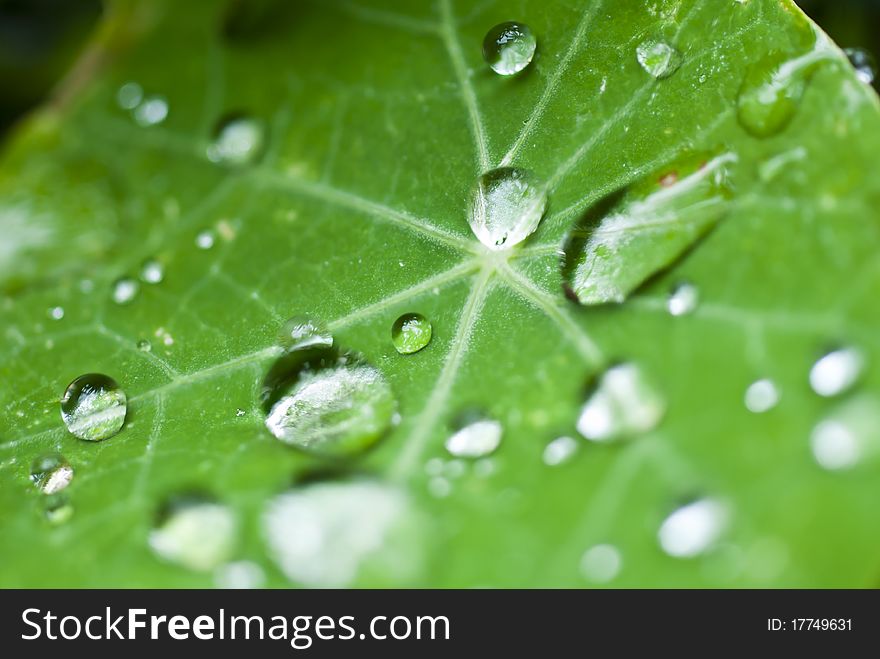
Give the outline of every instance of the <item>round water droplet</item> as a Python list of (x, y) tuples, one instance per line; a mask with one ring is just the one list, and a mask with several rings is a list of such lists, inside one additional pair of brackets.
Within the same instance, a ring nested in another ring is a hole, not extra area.
[(186, 495), (171, 499), (163, 507), (158, 516), (156, 524), (149, 535), (148, 544), (156, 555), (163, 559), (195, 571), (211, 571), (227, 562), (236, 549), (238, 525), (231, 508), (210, 498), (199, 495)]
[(48, 312), (49, 317), (54, 320), (60, 320), (64, 318), (65, 312), (62, 306), (57, 306), (49, 309)]
[(391, 332), (393, 345), (399, 354), (410, 354), (418, 352), (428, 345), (432, 337), (432, 325), (423, 315), (416, 313), (402, 314), (394, 323)]
[(671, 290), (667, 300), (667, 310), (673, 316), (682, 316), (692, 313), (697, 307), (699, 300), (699, 291), (696, 286), (688, 282), (681, 282)]
[(503, 430), (500, 422), (470, 413), (463, 416), (463, 423), (459, 424), (459, 429), (446, 440), (445, 447), (453, 456), (464, 458), (481, 458), (494, 452), (500, 446)]
[(746, 390), (744, 398), (744, 402), (747, 409), (754, 413), (763, 413), (769, 411), (777, 405), (780, 399), (780, 393), (776, 385), (772, 380), (766, 379), (761, 379), (752, 383)]
[(869, 85), (872, 84), (876, 76), (877, 66), (874, 56), (866, 50), (859, 48), (848, 48), (843, 50), (855, 70), (856, 76), (862, 82)]
[(611, 581), (619, 574), (622, 564), (621, 554), (617, 548), (608, 544), (600, 544), (589, 549), (583, 554), (580, 564), (581, 574), (589, 581), (595, 583), (607, 583)]
[(141, 102), (143, 98), (143, 90), (141, 86), (134, 82), (128, 82), (120, 87), (117, 92), (116, 99), (120, 108), (127, 110), (131, 110), (137, 107)]
[(142, 266), (140, 277), (146, 283), (154, 284), (159, 283), (164, 279), (164, 268), (162, 263), (155, 259), (149, 259)]
[(673, 557), (682, 558), (694, 557), (704, 553), (713, 547), (721, 535), (727, 523), (727, 511), (724, 505), (717, 501), (709, 499), (701, 499), (688, 504), (676, 510), (665, 519), (658, 532), (659, 543), (664, 552)]
[(35, 459), (31, 466), (30, 479), (43, 494), (54, 494), (66, 488), (72, 481), (75, 472), (67, 461), (60, 453), (50, 453)]
[(317, 322), (305, 316), (294, 316), (283, 324), (279, 338), (282, 347), (287, 351), (295, 351), (313, 348), (331, 348), (334, 344), (334, 340), (331, 334)]
[(159, 124), (165, 120), (169, 111), (168, 103), (162, 96), (152, 96), (146, 98), (134, 109), (133, 114), (135, 121), (142, 126), (153, 126)]
[(206, 148), (207, 158), (213, 162), (236, 166), (254, 162), (262, 152), (265, 136), (265, 131), (263, 123), (255, 119), (243, 116), (236, 116), (225, 119), (218, 125), (213, 142)]
[(346, 457), (362, 452), (376, 443), (391, 428), (396, 408), (396, 402), (389, 384), (380, 371), (352, 354), (341, 355), (336, 349), (319, 347), (286, 352), (271, 369), (264, 382), (263, 397), (267, 428), (279, 440), (311, 453), (327, 457)]
[(314, 482), (281, 494), (269, 502), (263, 518), (263, 527), (270, 554), (283, 573), (292, 581), (309, 587), (346, 587), (355, 584), (382, 586), (406, 584), (421, 569), (422, 553), (421, 540), (423, 536), (418, 518), (411, 511), (409, 501), (401, 490), (388, 485), (367, 480), (348, 480), (335, 482)]
[(647, 432), (655, 428), (660, 422), (666, 410), (666, 401), (639, 367), (631, 363), (624, 363), (610, 367), (600, 376), (591, 394), (582, 409), (577, 422), (577, 430), (584, 437), (593, 441), (610, 441), (626, 438)]
[(543, 462), (549, 466), (556, 466), (564, 463), (570, 460), (577, 451), (579, 444), (573, 437), (563, 436), (552, 440), (545, 448), (543, 454)]
[(822, 468), (833, 471), (851, 469), (869, 457), (876, 457), (880, 452), (880, 405), (874, 396), (863, 394), (848, 399), (844, 402), (839, 404), (824, 418), (815, 425), (810, 437), (810, 446), (815, 460)]
[(640, 43), (636, 50), (636, 56), (639, 63), (645, 71), (655, 78), (660, 79), (669, 77), (680, 67), (682, 59), (679, 51), (669, 44), (663, 41), (654, 39), (649, 39)]
[(145, 339), (141, 339), (136, 344), (139, 351), (145, 352), (152, 352), (152, 345), (150, 341)]
[(215, 584), (217, 588), (226, 589), (254, 589), (261, 588), (265, 582), (265, 574), (262, 568), (256, 563), (249, 561), (236, 561), (223, 565), (217, 569), (215, 576)]
[(779, 52), (766, 57), (748, 70), (740, 88), (737, 99), (737, 117), (740, 124), (747, 132), (757, 137), (767, 137), (777, 134), (789, 124), (797, 110), (812, 68), (809, 64), (814, 61), (806, 55), (795, 59), (785, 59)]
[(483, 42), (483, 57), (492, 70), (500, 75), (506, 76), (515, 74), (523, 70), (532, 62), (537, 45), (537, 41), (528, 26), (515, 22), (505, 22), (495, 26), (488, 31)]
[(544, 188), (535, 183), (531, 174), (524, 170), (510, 167), (502, 167), (486, 173), (479, 177), (471, 214), (469, 219), (472, 230), (481, 243), (494, 250), (506, 249), (523, 241), (536, 230), (546, 209), (547, 197)]
[(121, 305), (131, 303), (136, 296), (139, 290), (139, 285), (137, 281), (128, 277), (124, 277), (117, 280), (113, 285), (112, 298), (114, 302)]
[(815, 362), (811, 369), (809, 376), (810, 384), (814, 392), (823, 397), (830, 397), (839, 395), (851, 389), (858, 382), (864, 367), (864, 356), (859, 350), (852, 348), (841, 348), (828, 353)]
[(197, 234), (195, 241), (196, 245), (199, 249), (208, 250), (214, 246), (215, 240), (214, 232), (210, 230), (205, 230)]
[(74, 510), (66, 493), (57, 493), (48, 496), (45, 501), (44, 514), (49, 523), (55, 525), (59, 525), (69, 521), (73, 514)]
[(126, 396), (113, 379), (105, 375), (92, 373), (78, 377), (68, 386), (61, 400), (61, 412), (62, 418), (69, 431), (78, 438), (90, 441), (102, 441), (117, 434), (124, 425), (127, 408)]

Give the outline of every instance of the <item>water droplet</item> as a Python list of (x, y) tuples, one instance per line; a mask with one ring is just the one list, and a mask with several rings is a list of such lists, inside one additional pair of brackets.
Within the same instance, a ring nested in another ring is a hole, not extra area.
[(150, 341), (146, 339), (140, 339), (136, 345), (138, 350), (145, 352), (152, 352), (152, 345)]
[(59, 525), (68, 521), (73, 515), (74, 509), (65, 493), (58, 493), (47, 496), (45, 503), (44, 514), (48, 522), (54, 525)]
[(851, 469), (867, 457), (880, 452), (880, 406), (875, 398), (865, 395), (861, 395), (840, 404), (814, 427), (810, 439), (811, 449), (815, 460), (822, 468), (833, 471)]
[(213, 142), (207, 147), (206, 153), (209, 160), (216, 163), (222, 163), (235, 166), (247, 164), (256, 160), (261, 153), (264, 145), (265, 131), (263, 123), (255, 119), (243, 116), (235, 116), (224, 119), (218, 126)]
[(160, 283), (164, 277), (164, 268), (162, 263), (155, 259), (149, 259), (143, 265), (141, 271), (141, 277), (142, 281), (152, 284)]
[(49, 317), (54, 320), (60, 320), (64, 318), (65, 312), (62, 306), (56, 306), (49, 309), (48, 312)]
[(673, 316), (682, 316), (692, 313), (697, 307), (699, 300), (699, 291), (697, 287), (691, 283), (687, 282), (682, 282), (674, 286), (667, 299), (667, 310)]
[(127, 408), (126, 396), (113, 379), (105, 375), (92, 373), (80, 376), (68, 385), (61, 400), (61, 413), (63, 421), (71, 433), (78, 438), (90, 441), (102, 441), (117, 434), (124, 425)]
[(599, 378), (591, 394), (582, 409), (577, 424), (577, 430), (586, 438), (593, 441), (612, 441), (644, 433), (654, 429), (660, 422), (665, 412), (666, 404), (665, 400), (639, 367), (631, 363), (624, 363), (610, 367)]
[(144, 99), (143, 102), (134, 109), (133, 114), (135, 121), (142, 126), (151, 126), (156, 125), (164, 121), (168, 114), (169, 109), (167, 101), (162, 96), (152, 96)]
[(442, 476), (437, 476), (430, 479), (428, 483), (428, 490), (431, 495), (436, 498), (444, 498), (450, 495), (452, 491), (452, 486), (449, 480)]
[(856, 76), (861, 82), (868, 85), (872, 84), (876, 76), (877, 66), (875, 58), (869, 51), (859, 48), (846, 48), (844, 52), (855, 70)]
[(198, 249), (209, 250), (215, 245), (215, 236), (213, 231), (209, 230), (205, 230), (197, 234), (195, 242)]
[(420, 540), (422, 533), (403, 492), (388, 485), (361, 479), (331, 482), (313, 482), (279, 495), (268, 503), (263, 520), (263, 526), (270, 554), (284, 574), (292, 581), (311, 587), (344, 587), (352, 585), (359, 577), (377, 585), (405, 584), (421, 566)]
[(570, 460), (576, 452), (579, 446), (578, 442), (573, 437), (563, 436), (552, 440), (545, 448), (543, 454), (543, 462), (549, 466), (556, 466), (564, 463)]
[(394, 323), (392, 327), (392, 341), (398, 353), (403, 354), (410, 354), (418, 352), (428, 345), (432, 337), (432, 325), (423, 315), (416, 313), (408, 313), (400, 316)]
[(861, 376), (864, 366), (864, 356), (860, 351), (853, 348), (841, 348), (828, 353), (815, 362), (811, 369), (809, 376), (810, 384), (815, 393), (826, 398), (839, 395), (851, 389)]
[(380, 371), (355, 355), (339, 353), (336, 349), (319, 347), (286, 352), (275, 364), (267, 375), (263, 387), (263, 398), (267, 428), (278, 440), (314, 454), (332, 457), (350, 456), (361, 452), (373, 445), (390, 429), (396, 408), (396, 402), (389, 384)]
[(483, 42), (483, 55), (484, 59), (494, 72), (500, 75), (507, 76), (515, 74), (526, 68), (532, 62), (538, 42), (527, 25), (515, 22), (505, 22), (495, 26), (488, 31)]
[(215, 584), (217, 588), (226, 589), (254, 589), (261, 588), (265, 582), (265, 574), (262, 568), (256, 563), (249, 561), (235, 561), (221, 566), (215, 573)]
[(622, 560), (619, 550), (611, 544), (601, 544), (588, 549), (583, 555), (580, 562), (580, 570), (585, 579), (594, 583), (607, 583), (611, 581), (618, 575), (622, 565)]
[(285, 351), (295, 351), (313, 348), (331, 348), (334, 344), (334, 340), (331, 334), (317, 322), (305, 316), (294, 316), (283, 324), (280, 334), (280, 342)]
[(124, 277), (117, 280), (113, 285), (112, 298), (114, 302), (121, 305), (130, 303), (136, 296), (139, 290), (139, 285), (137, 281), (128, 277)]
[(501, 423), (495, 420), (481, 417), (473, 413), (465, 414), (458, 430), (445, 441), (445, 448), (454, 456), (462, 458), (481, 458), (494, 452), (501, 443), (503, 429)]
[(682, 57), (678, 50), (664, 41), (649, 39), (640, 44), (636, 50), (637, 60), (644, 70), (655, 78), (662, 79), (671, 76), (681, 65)]
[(546, 209), (547, 197), (544, 188), (535, 184), (530, 173), (524, 170), (510, 167), (502, 167), (486, 173), (479, 177), (469, 224), (477, 238), (490, 249), (497, 250), (509, 248), (523, 241), (536, 230)]
[(120, 108), (127, 110), (132, 110), (140, 104), (143, 98), (143, 90), (140, 85), (134, 82), (129, 82), (124, 84), (118, 89), (116, 97), (117, 102)]
[(664, 552), (673, 557), (682, 558), (695, 557), (711, 549), (719, 538), (727, 523), (727, 511), (724, 505), (712, 499), (701, 499), (688, 504), (676, 510), (665, 519), (658, 532), (659, 543)]
[(31, 466), (30, 479), (43, 494), (54, 494), (66, 488), (72, 481), (75, 472), (67, 461), (60, 453), (50, 453), (35, 459)]
[(211, 571), (227, 562), (233, 553), (237, 543), (237, 524), (234, 514), (229, 507), (203, 495), (186, 495), (173, 498), (164, 505), (158, 516), (156, 524), (149, 534), (148, 543), (153, 552), (162, 559), (196, 571)]
[(744, 402), (747, 409), (754, 413), (763, 413), (769, 411), (777, 405), (780, 399), (780, 393), (775, 383), (769, 379), (759, 379), (751, 384), (746, 390), (744, 398)]

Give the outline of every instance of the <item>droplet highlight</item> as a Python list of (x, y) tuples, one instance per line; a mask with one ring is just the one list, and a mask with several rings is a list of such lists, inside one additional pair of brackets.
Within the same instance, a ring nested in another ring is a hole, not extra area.
[(160, 96), (151, 96), (145, 98), (133, 111), (133, 115), (136, 122), (141, 126), (147, 127), (157, 125), (163, 122), (167, 117), (169, 112), (169, 108), (167, 100)]
[(876, 76), (877, 68), (876, 60), (870, 52), (861, 48), (845, 48), (844, 52), (855, 71), (856, 77), (863, 83), (868, 85), (872, 84)]
[(548, 443), (543, 452), (543, 462), (549, 466), (557, 466), (570, 461), (578, 450), (579, 444), (574, 438), (567, 436), (561, 436)]
[(117, 103), (119, 107), (125, 110), (132, 110), (140, 104), (143, 98), (143, 90), (141, 86), (134, 82), (129, 82), (122, 85), (118, 90), (116, 96)]
[(42, 493), (49, 495), (59, 492), (69, 486), (73, 479), (74, 471), (66, 459), (59, 453), (51, 453), (39, 457), (32, 462), (30, 473), (30, 479)]
[(112, 291), (112, 299), (116, 304), (123, 305), (131, 303), (136, 297), (139, 290), (139, 285), (137, 281), (128, 277), (124, 277), (119, 279), (114, 283)]
[(531, 174), (525, 170), (509, 167), (502, 167), (486, 173), (479, 177), (469, 221), (472, 230), (481, 243), (493, 250), (507, 249), (522, 242), (537, 229), (546, 209), (547, 201), (546, 190), (535, 182)]
[(170, 499), (159, 513), (156, 524), (149, 534), (148, 545), (159, 558), (194, 571), (204, 572), (214, 570), (228, 561), (236, 549), (238, 525), (235, 516), (229, 507), (210, 498), (199, 495), (184, 495)]
[(124, 425), (127, 408), (127, 400), (124, 392), (113, 379), (105, 375), (92, 373), (80, 376), (68, 385), (61, 400), (61, 413), (62, 419), (69, 431), (78, 438), (90, 441), (99, 441), (107, 439), (118, 433)]
[(757, 414), (764, 413), (774, 408), (778, 403), (780, 399), (780, 393), (776, 384), (771, 380), (766, 378), (755, 381), (746, 389), (744, 397), (744, 404), (749, 411)]
[(656, 79), (662, 79), (670, 76), (681, 66), (682, 56), (678, 50), (664, 41), (652, 39), (641, 42), (636, 49), (637, 60), (643, 69)]
[(863, 371), (865, 360), (863, 353), (855, 348), (846, 347), (831, 351), (815, 362), (810, 371), (809, 376), (810, 386), (816, 394), (825, 397), (831, 397), (840, 395), (852, 389), (858, 381)]
[(610, 367), (599, 377), (580, 413), (576, 426), (579, 433), (589, 440), (598, 442), (613, 441), (628, 438), (645, 433), (657, 427), (666, 412), (666, 400), (640, 367), (632, 363), (622, 363)]
[(689, 282), (680, 282), (671, 290), (667, 299), (667, 309), (670, 315), (678, 317), (690, 314), (695, 310), (699, 302), (699, 289), (693, 284)]
[(727, 524), (727, 511), (725, 506), (719, 502), (711, 499), (701, 499), (688, 504), (676, 510), (665, 519), (658, 532), (658, 541), (663, 551), (672, 557), (681, 558), (689, 558), (698, 556), (710, 550), (720, 537)]
[(455, 457), (472, 459), (484, 457), (494, 452), (500, 445), (504, 428), (499, 421), (482, 417), (469, 413), (464, 416), (458, 430), (445, 441), (446, 450)]
[(161, 282), (164, 278), (164, 267), (162, 263), (155, 259), (149, 259), (142, 265), (140, 276), (142, 281), (151, 284), (156, 284)]
[(235, 116), (223, 120), (218, 126), (213, 140), (206, 150), (206, 155), (210, 161), (233, 166), (240, 166), (254, 162), (261, 154), (264, 146), (265, 136), (264, 124), (258, 120), (245, 116)]
[(599, 584), (605, 584), (616, 578), (622, 566), (622, 558), (619, 550), (611, 544), (599, 544), (588, 549), (583, 555), (580, 562), (580, 570), (583, 577), (588, 581)]
[(334, 340), (332, 334), (318, 322), (305, 316), (294, 316), (284, 323), (281, 330), (279, 339), (282, 347), (287, 351), (295, 351), (313, 348), (333, 348)]
[(400, 316), (393, 324), (391, 334), (393, 344), (398, 353), (405, 355), (416, 353), (426, 347), (432, 338), (432, 325), (423, 315), (416, 313), (408, 313)]
[(840, 403), (813, 427), (810, 437), (810, 449), (817, 464), (824, 469), (831, 471), (844, 471), (854, 468), (868, 458), (880, 455), (880, 403), (872, 396), (862, 394)]
[(537, 40), (528, 26), (517, 22), (505, 22), (495, 26), (488, 31), (484, 38), (482, 52), (485, 61), (495, 73), (504, 76), (513, 75), (522, 71), (532, 62), (537, 46)]

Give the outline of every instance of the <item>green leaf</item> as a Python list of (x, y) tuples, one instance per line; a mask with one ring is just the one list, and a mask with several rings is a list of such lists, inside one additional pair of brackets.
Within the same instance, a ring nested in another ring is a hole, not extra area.
[[(519, 2), (183, 3), (117, 4), (58, 101), (30, 119), (9, 139), (0, 163), (0, 274), (3, 341), (0, 352), (0, 499), (2, 586), (203, 586), (230, 582), (222, 561), (253, 577), (261, 568), (269, 585), (542, 586), (640, 586), (870, 586), (877, 575), (878, 435), (869, 411), (878, 407), (878, 288), (880, 112), (876, 95), (858, 79), (842, 54), (788, 0)], [(267, 429), (262, 386), (281, 353), (278, 331), (292, 316), (310, 317), (333, 333), (334, 345), (379, 371), (393, 391), (401, 421), (369, 450), (327, 459), (279, 442)], [(479, 175), (500, 166), (526, 170), (548, 195), (547, 211), (534, 233), (506, 250), (485, 248), (468, 224)], [(654, 201), (633, 207), (645, 181), (692, 153), (732, 154), (723, 217), (685, 194), (658, 235), (639, 220), (658, 213)], [(59, 400), (70, 381), (84, 373), (106, 373), (127, 393), (127, 422), (119, 434), (99, 442), (79, 441), (61, 423)], [(633, 225), (584, 280), (596, 301), (627, 296), (623, 304), (583, 307), (565, 299), (558, 252), (575, 226), (599, 231), (624, 219)], [(513, 77), (497, 76), (481, 59), (481, 42), (489, 28), (511, 19), (528, 26), (539, 44), (531, 65)], [(853, 347), (865, 360), (851, 392), (819, 397), (808, 384), (815, 360), (834, 346)], [(634, 436), (599, 443), (576, 434), (585, 400), (592, 410), (612, 409)], [(69, 486), (47, 497), (30, 479), (31, 460), (59, 451), (75, 473)], [(431, 322), (431, 341), (416, 353), (400, 355), (391, 337), (394, 320), (414, 312)], [(475, 412), (482, 423), (457, 436), (490, 449), (500, 423), (501, 443), (489, 457), (459, 461), (443, 445)], [(700, 302), (690, 315), (669, 315), (667, 293), (680, 280), (698, 287)], [(753, 86), (786, 81), (768, 63), (800, 62), (797, 88), (752, 95)], [(644, 69), (635, 51), (647, 40), (665, 44), (662, 77)], [(628, 409), (628, 397), (643, 389), (642, 375), (664, 402)], [(119, 107), (119, 89), (138, 84), (144, 98), (133, 110)], [(554, 467), (541, 459), (550, 441), (567, 436), (553, 451), (576, 453)], [(605, 368), (619, 361), (634, 365), (603, 379)], [(202, 502), (169, 518), (177, 500)], [(296, 538), (325, 538), (315, 547)]]

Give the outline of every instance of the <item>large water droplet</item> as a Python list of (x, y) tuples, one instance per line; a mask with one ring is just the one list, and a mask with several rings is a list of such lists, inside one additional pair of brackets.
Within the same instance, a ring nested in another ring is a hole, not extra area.
[(320, 323), (304, 316), (294, 316), (283, 324), (280, 334), (280, 344), (287, 351), (295, 351), (313, 348), (333, 348), (334, 340), (331, 334)]
[(585, 579), (594, 583), (607, 583), (611, 581), (618, 575), (622, 565), (622, 560), (619, 550), (611, 544), (600, 544), (588, 549), (581, 558), (580, 567), (581, 573)]
[(127, 410), (126, 396), (113, 379), (105, 375), (92, 373), (80, 376), (68, 385), (61, 400), (61, 412), (62, 418), (69, 431), (78, 438), (91, 441), (99, 441), (104, 440), (118, 433), (124, 424)]
[(137, 281), (128, 277), (124, 277), (117, 280), (113, 285), (112, 298), (114, 302), (121, 305), (131, 303), (136, 296), (139, 290), (139, 285)]
[(393, 324), (391, 333), (394, 346), (399, 354), (411, 354), (419, 351), (428, 345), (432, 337), (432, 325), (423, 315), (416, 313), (408, 313), (400, 316)]
[(255, 119), (244, 116), (234, 116), (224, 120), (218, 125), (214, 140), (207, 148), (206, 153), (209, 160), (234, 166), (247, 164), (255, 161), (262, 152), (265, 136), (265, 131), (263, 123)]
[(727, 523), (727, 508), (719, 502), (711, 499), (701, 499), (688, 504), (676, 510), (665, 519), (658, 532), (658, 539), (662, 550), (673, 557), (686, 558), (697, 556), (711, 549), (719, 538)]
[(599, 378), (591, 394), (582, 409), (577, 422), (577, 429), (585, 438), (595, 441), (610, 441), (630, 437), (650, 431), (659, 424), (666, 410), (666, 403), (664, 398), (639, 367), (631, 363), (624, 363), (610, 367)]
[(159, 124), (165, 120), (169, 111), (168, 103), (162, 96), (152, 96), (144, 99), (143, 102), (134, 109), (133, 114), (135, 121), (142, 126), (153, 126)]
[(496, 450), (501, 442), (503, 430), (501, 423), (495, 420), (481, 417), (475, 414), (466, 414), (459, 425), (459, 429), (446, 440), (445, 447), (454, 456), (464, 458), (480, 458), (490, 454)]
[(678, 50), (664, 41), (653, 39), (649, 39), (640, 43), (636, 50), (637, 60), (644, 70), (655, 78), (662, 79), (671, 76), (681, 65), (682, 57)]
[(815, 362), (811, 369), (809, 376), (810, 384), (815, 393), (825, 397), (830, 397), (839, 395), (851, 389), (857, 382), (862, 373), (864, 366), (864, 357), (860, 350), (848, 347), (835, 350), (828, 353)]
[(262, 522), (270, 553), (284, 574), (294, 582), (311, 587), (346, 587), (360, 579), (380, 585), (405, 584), (421, 566), (419, 540), (422, 536), (403, 491), (368, 479), (335, 482), (314, 482), (281, 494), (269, 502)]
[(490, 249), (497, 250), (509, 248), (521, 242), (534, 232), (541, 220), (546, 208), (547, 198), (545, 189), (535, 183), (530, 173), (524, 170), (510, 167), (502, 167), (486, 173), (479, 177), (470, 218), (470, 225), (477, 238)]
[(546, 446), (543, 453), (543, 462), (549, 466), (556, 466), (564, 463), (570, 460), (577, 451), (579, 444), (574, 438), (567, 436), (563, 436), (555, 439)]
[(231, 508), (202, 495), (188, 495), (170, 499), (160, 512), (155, 526), (149, 535), (148, 545), (160, 558), (196, 571), (210, 571), (227, 562), (233, 553), (237, 543), (237, 523)]
[(506, 76), (515, 74), (523, 70), (531, 63), (536, 49), (537, 41), (528, 26), (515, 22), (505, 22), (495, 26), (488, 31), (483, 42), (483, 56), (488, 65), (498, 74)]
[(810, 446), (816, 462), (825, 469), (833, 471), (851, 469), (867, 457), (880, 452), (880, 406), (873, 397), (862, 395), (841, 404), (814, 426), (810, 439)]
[(780, 399), (780, 393), (775, 383), (769, 379), (759, 379), (751, 384), (746, 390), (744, 397), (744, 402), (747, 409), (754, 413), (763, 413), (769, 411), (777, 405)]
[(687, 282), (681, 282), (671, 290), (667, 300), (667, 308), (670, 314), (674, 316), (682, 316), (693, 312), (696, 308), (699, 301), (699, 291), (697, 287), (691, 283)]
[(869, 85), (873, 82), (876, 76), (877, 66), (874, 56), (866, 50), (859, 48), (848, 48), (843, 50), (855, 70), (857, 78), (862, 82)]
[(66, 488), (72, 481), (75, 472), (67, 461), (60, 453), (50, 453), (37, 458), (32, 462), (30, 476), (31, 480), (43, 494), (54, 494)]

